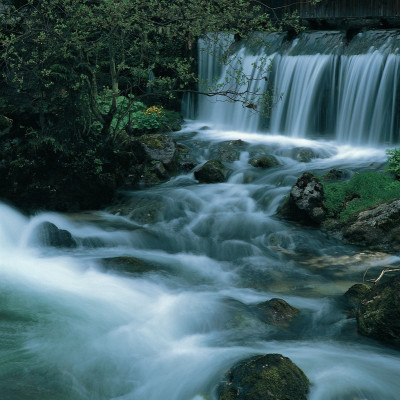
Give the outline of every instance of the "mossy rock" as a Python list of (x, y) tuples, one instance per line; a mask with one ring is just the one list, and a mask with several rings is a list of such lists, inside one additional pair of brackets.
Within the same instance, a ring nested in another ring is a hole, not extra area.
[(224, 379), (219, 385), (217, 389), (217, 395), (219, 400), (306, 400), (310, 384), (308, 379), (302, 370), (293, 363), (290, 359), (279, 354), (268, 354), (253, 357), (242, 361), (235, 365), (227, 374)]
[(355, 317), (359, 306), (360, 301), (362, 300), (370, 289), (370, 286), (363, 284), (356, 284), (351, 286), (347, 292), (343, 296), (344, 303), (348, 318)]
[(254, 167), (259, 168), (265, 169), (273, 167), (279, 165), (278, 161), (274, 156), (270, 155), (265, 155), (263, 156), (256, 156), (250, 159), (249, 159), (248, 163)]
[(239, 160), (241, 151), (244, 150), (247, 145), (246, 143), (240, 139), (239, 140), (235, 140), (223, 142), (217, 144), (211, 148), (211, 156), (217, 159), (222, 162), (233, 162)]
[(255, 306), (256, 314), (260, 320), (266, 323), (281, 327), (285, 327), (289, 326), (292, 321), (299, 315), (300, 311), (296, 308), (292, 306), (282, 299), (276, 298), (272, 299), (262, 303), (260, 303)]
[(357, 313), (358, 332), (364, 335), (394, 346), (400, 349), (400, 275), (396, 275), (385, 282), (378, 284), (370, 289), (359, 303), (359, 307)]
[(227, 177), (228, 169), (218, 160), (212, 160), (208, 161), (196, 171), (194, 173), (195, 178), (201, 183), (214, 183), (225, 182)]

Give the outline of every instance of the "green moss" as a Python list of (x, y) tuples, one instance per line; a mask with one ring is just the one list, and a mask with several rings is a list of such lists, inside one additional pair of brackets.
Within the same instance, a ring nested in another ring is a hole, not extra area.
[(164, 145), (162, 138), (163, 138), (161, 135), (157, 134), (150, 134), (148, 135), (144, 135), (139, 138), (141, 142), (145, 144), (148, 147), (154, 149), (161, 149), (165, 146)]
[(357, 173), (347, 182), (340, 182), (328, 184), (327, 182), (323, 182), (325, 197), (325, 202), (328, 209), (328, 215), (335, 218), (339, 217), (340, 219), (344, 220), (361, 211), (385, 202), (400, 198), (400, 182), (386, 174), (374, 172), (366, 172), (364, 173)]

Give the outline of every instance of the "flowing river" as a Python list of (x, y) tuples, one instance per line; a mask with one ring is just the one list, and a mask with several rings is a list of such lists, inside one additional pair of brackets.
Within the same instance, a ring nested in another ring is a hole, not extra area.
[[(400, 353), (357, 334), (355, 319), (347, 319), (339, 299), (352, 284), (361, 282), (365, 271), (378, 271), (379, 267), (399, 262), (399, 256), (377, 253), (345, 245), (325, 232), (284, 221), (275, 212), (300, 174), (305, 170), (323, 174), (336, 167), (349, 177), (356, 171), (381, 168), (385, 160), (385, 144), (373, 139), (372, 132), (356, 132), (354, 139), (348, 140), (340, 125), (348, 115), (334, 104), (338, 119), (330, 131), (337, 131), (333, 138), (303, 134), (310, 123), (284, 117), (291, 106), (277, 109), (271, 120), (273, 129), (266, 135), (250, 124), (235, 130), (219, 118), (233, 112), (229, 105), (214, 117), (207, 117), (207, 105), (200, 105), (197, 120), (187, 120), (183, 130), (174, 134), (177, 141), (189, 147), (199, 163), (211, 158), (219, 142), (241, 140), (239, 159), (228, 163), (231, 173), (226, 183), (199, 185), (191, 172), (178, 176), (159, 186), (124, 193), (120, 214), (115, 209), (77, 214), (40, 213), (29, 218), (5, 204), (0, 204), (0, 398), (6, 400), (215, 400), (215, 388), (226, 372), (236, 361), (255, 354), (279, 353), (292, 359), (311, 380), (310, 400), (398, 400), (400, 391)], [(301, 316), (290, 328), (282, 329), (262, 323), (249, 312), (251, 306), (278, 296), (301, 310)], [(39, 239), (36, 228), (44, 221), (54, 223), (58, 228), (67, 230), (80, 242), (75, 250), (47, 247)], [(147, 266), (140, 272), (108, 267), (103, 260), (116, 257), (133, 257)], [(260, 153), (273, 154), (282, 164), (266, 171), (248, 165), (250, 156)], [(315, 157), (305, 164), (292, 155), (300, 148), (311, 150)], [(388, 140), (394, 138), (396, 121), (393, 116)], [(290, 121), (279, 128), (277, 117)], [(360, 139), (366, 137), (369, 146), (360, 146)], [(295, 62), (284, 57), (279, 55), (279, 62)], [(286, 131), (296, 128), (298, 132), (292, 135)], [(368, 115), (377, 123), (378, 116)]]

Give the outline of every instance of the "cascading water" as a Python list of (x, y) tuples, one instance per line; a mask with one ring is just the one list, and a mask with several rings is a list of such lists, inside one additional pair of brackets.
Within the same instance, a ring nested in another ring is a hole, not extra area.
[[(280, 45), (268, 49), (274, 61), (266, 83), (278, 82), (288, 90), (270, 121), (278, 127), (269, 134), (240, 131), (238, 124), (244, 119), (243, 131), (260, 118), (256, 113), (240, 107), (232, 109), (225, 103), (199, 103), (199, 121), (189, 121), (181, 132), (175, 133), (175, 139), (189, 148), (193, 158), (199, 162), (221, 155), (221, 145), (238, 146), (233, 160), (225, 163), (231, 172), (227, 183), (200, 185), (195, 181), (193, 172), (178, 176), (159, 186), (125, 193), (121, 203), (105, 211), (70, 215), (41, 213), (28, 218), (0, 202), (0, 398), (6, 400), (216, 400), (215, 387), (234, 362), (254, 354), (279, 353), (291, 358), (311, 380), (310, 400), (397, 400), (400, 392), (400, 361), (399, 352), (357, 334), (355, 319), (347, 319), (338, 299), (351, 285), (361, 281), (365, 270), (378, 274), (382, 265), (398, 265), (399, 256), (371, 252), (345, 245), (321, 231), (303, 227), (281, 220), (275, 212), (299, 175), (307, 169), (321, 174), (338, 167), (345, 175), (383, 165), (386, 151), (378, 146), (371, 148), (305, 138), (313, 131), (337, 132), (337, 115), (347, 114), (337, 103), (340, 96), (357, 98), (359, 89), (346, 87), (351, 70), (346, 53), (339, 56), (342, 36), (335, 33), (330, 36), (331, 47), (320, 55), (303, 54), (314, 33), (279, 54)], [(264, 323), (253, 316), (252, 306), (275, 297), (283, 298), (301, 311), (299, 320), (290, 328), (282, 329)], [(397, 54), (386, 55), (385, 67), (380, 73), (373, 110), (391, 112), (397, 94), (388, 87), (397, 66)], [(55, 247), (39, 232), (45, 221), (70, 232), (76, 243), (75, 247)], [(266, 171), (248, 165), (249, 158), (261, 154), (274, 155), (281, 164)], [(297, 153), (307, 148), (313, 156), (306, 163), (298, 160)], [(242, 48), (237, 50), (253, 61), (263, 53), (249, 54)], [(296, 115), (288, 116), (304, 98), (308, 99)], [(385, 140), (395, 140), (395, 118), (389, 124), (394, 130)], [(321, 49), (326, 42), (325, 33), (316, 42)], [(344, 137), (342, 141), (359, 142), (358, 138)], [(354, 112), (360, 105), (349, 100)], [(293, 80), (307, 79), (305, 86)], [(370, 116), (370, 122), (379, 125), (379, 121)], [(319, 113), (324, 108), (334, 115)], [(365, 56), (375, 58), (373, 50)], [(326, 97), (318, 91), (325, 87)]]
[[(199, 52), (200, 74), (205, 80), (212, 82), (219, 78), (218, 83), (223, 84), (228, 76), (232, 76), (241, 68), (246, 76), (254, 78), (253, 85), (259, 84), (260, 72), (256, 65), (258, 59), (267, 56), (271, 63), (271, 70), (267, 77), (269, 85), (260, 86), (261, 90), (270, 89), (273, 98), (270, 118), (266, 121), (261, 114), (246, 110), (241, 112), (242, 103), (221, 102), (218, 97), (214, 102), (207, 99), (200, 100), (198, 120), (212, 120), (217, 127), (250, 132), (263, 131), (272, 134), (283, 134), (295, 137), (323, 137), (336, 138), (340, 143), (365, 144), (395, 144), (399, 139), (400, 120), (399, 103), (399, 92), (400, 34), (396, 31), (373, 31), (359, 34), (347, 45), (345, 35), (339, 32), (320, 32), (304, 33), (291, 44), (287, 43), (277, 48), (276, 44), (278, 35), (282, 44), (283, 37), (276, 34), (264, 37), (265, 46), (258, 48), (255, 55), (249, 54), (245, 46), (233, 53), (231, 62), (216, 75), (209, 70), (205, 73), (203, 66), (212, 62), (209, 53)], [(232, 88), (238, 91), (244, 90), (244, 86), (237, 85)]]

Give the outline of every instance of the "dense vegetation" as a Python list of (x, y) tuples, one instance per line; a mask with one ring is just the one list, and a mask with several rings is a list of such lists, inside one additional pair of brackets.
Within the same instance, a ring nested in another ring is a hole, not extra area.
[[(8, 199), (25, 208), (46, 207), (56, 209), (86, 208), (100, 205), (110, 199), (115, 188), (122, 184), (127, 165), (140, 162), (131, 151), (129, 140), (132, 135), (169, 129), (176, 123), (177, 115), (165, 110), (178, 110), (181, 97), (186, 90), (197, 90), (196, 45), (198, 36), (211, 31), (228, 32), (241, 36), (258, 29), (273, 29), (268, 16), (262, 13), (257, 1), (231, 0), (41, 0), (9, 0), (2, 3), (7, 6), (0, 15), (0, 85), (1, 89), (0, 114), (13, 122), (11, 128), (1, 130), (0, 197)], [(215, 92), (224, 94), (224, 88), (219, 87)]]

